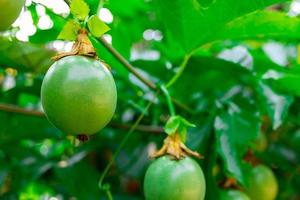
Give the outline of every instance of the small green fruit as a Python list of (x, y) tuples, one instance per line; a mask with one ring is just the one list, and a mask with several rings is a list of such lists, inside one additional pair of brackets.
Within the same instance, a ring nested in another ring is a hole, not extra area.
[(52, 65), (46, 74), (42, 84), (41, 93), (42, 104), (46, 115), (51, 122), (58, 128), (66, 133), (75, 135), (80, 134), (94, 134), (105, 126), (111, 119), (116, 108), (117, 94), (115, 83), (110, 71), (102, 64), (96, 60), (82, 56), (68, 56), (59, 60)]
[(276, 197), (278, 190), (278, 184), (275, 176), (272, 170), (268, 167), (263, 165), (259, 165), (259, 166), (254, 167), (251, 172), (249, 178), (249, 186), (247, 189), (247, 193), (250, 197), (251, 199), (258, 200), (274, 200)]
[(258, 152), (262, 152), (266, 150), (267, 149), (268, 143), (266, 135), (263, 133), (259, 133), (259, 135), (256, 141), (255, 142), (256, 149)]
[(8, 29), (18, 17), (25, 3), (25, 0), (0, 0), (0, 6), (1, 10), (0, 15), (0, 31), (3, 31)]
[(145, 199), (148, 200), (203, 200), (205, 195), (205, 180), (204, 175), (200, 166), (192, 159), (188, 157), (181, 160), (171, 160), (169, 156), (164, 156), (157, 159), (151, 164), (146, 173), (144, 181), (144, 185)]

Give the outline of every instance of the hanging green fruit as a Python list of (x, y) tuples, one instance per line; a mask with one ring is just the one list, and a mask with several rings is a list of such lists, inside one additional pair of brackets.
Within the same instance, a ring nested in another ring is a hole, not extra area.
[(273, 172), (269, 167), (262, 165), (258, 165), (252, 169), (250, 174), (249, 177), (249, 186), (247, 189), (247, 193), (250, 197), (251, 199), (260, 200), (273, 200), (276, 198), (278, 190), (278, 184), (275, 176)]
[(77, 40), (71, 52), (60, 54), (54, 59), (58, 60), (51, 66), (46, 74), (42, 84), (41, 93), (42, 104), (46, 115), (51, 122), (58, 128), (67, 134), (78, 135), (89, 135), (97, 132), (107, 125), (115, 112), (117, 99), (117, 92), (114, 80), (108, 68), (103, 64), (99, 60), (95, 59), (95, 52), (88, 39), (84, 30), (79, 35)]
[(144, 191), (146, 200), (203, 200), (205, 195), (205, 180), (203, 172), (201, 168), (196, 161), (189, 157), (184, 158), (179, 160), (173, 159), (169, 156), (164, 156), (155, 160), (149, 167), (146, 173), (144, 181)]

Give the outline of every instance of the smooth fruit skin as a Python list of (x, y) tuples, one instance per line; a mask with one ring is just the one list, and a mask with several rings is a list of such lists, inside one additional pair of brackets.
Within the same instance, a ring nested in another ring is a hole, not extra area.
[(236, 190), (223, 190), (225, 191), (221, 191), (220, 196), (220, 200), (251, 200), (249, 196), (248, 196), (244, 193), (240, 191)]
[(42, 84), (41, 93), (42, 104), (46, 115), (51, 122), (65, 133), (74, 135), (79, 134), (94, 134), (105, 126), (111, 119), (115, 111), (117, 98), (116, 86), (113, 78), (109, 70), (102, 64), (98, 61), (93, 59), (81, 56), (68, 56), (56, 61), (50, 68), (46, 74)]
[(249, 186), (247, 190), (247, 194), (249, 195), (251, 199), (256, 200), (274, 200), (276, 197), (278, 190), (278, 184), (275, 176), (272, 170), (268, 167), (263, 165), (260, 165), (253, 168), (249, 177)]
[(146, 173), (144, 181), (144, 191), (146, 200), (203, 200), (205, 195), (205, 180), (203, 172), (201, 168), (196, 161), (188, 157), (181, 160), (171, 160), (168, 156), (164, 156), (155, 160), (149, 167)]
[(0, 31), (3, 31), (8, 29), (18, 17), (25, 3), (25, 0), (0, 0), (0, 9), (1, 7), (0, 16)]

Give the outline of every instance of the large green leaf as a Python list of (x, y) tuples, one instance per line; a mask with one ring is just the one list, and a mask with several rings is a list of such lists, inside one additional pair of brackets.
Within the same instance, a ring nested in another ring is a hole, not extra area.
[[(111, 10), (113, 14), (119, 16), (128, 18), (132, 17), (136, 15), (136, 13), (140, 13), (140, 14), (147, 11), (148, 6), (147, 5), (144, 0), (127, 0), (125, 4), (123, 0), (112, 0), (114, 1), (109, 1), (107, 5), (105, 6), (107, 7)], [(123, 6), (120, 6), (121, 5)]]
[(54, 137), (52, 138), (57, 138), (62, 135), (56, 128), (51, 125), (47, 119), (43, 117), (28, 116), (20, 114), (8, 113), (0, 111), (0, 122), (1, 120), (0, 129), (0, 144), (2, 147), (9, 146), (6, 148), (15, 148), (11, 145), (23, 139), (31, 139), (35, 140), (49, 138)]
[(294, 66), (294, 68), (288, 69), (284, 69), (280, 71), (270, 70), (265, 73), (263, 77), (263, 79), (273, 86), (275, 90), (285, 94), (288, 94), (300, 97), (300, 86), (299, 88), (300, 82), (300, 71), (299, 66)]
[(260, 97), (262, 105), (261, 105), (264, 110), (263, 112), (266, 112), (272, 121), (273, 127), (275, 129), (277, 129), (283, 123), (286, 118), (288, 114), (289, 108), (293, 101), (293, 97), (291, 95), (281, 94), (278, 93), (265, 83), (261, 81), (258, 85), (257, 90), (259, 98)]
[(54, 51), (47, 49), (43, 47), (15, 40), (9, 40), (8, 38), (0, 37), (0, 63), (1, 67), (11, 67), (19, 69), (26, 71), (36, 71), (34, 72), (44, 71), (50, 66), (52, 62), (51, 58), (54, 54)]
[[(90, 165), (86, 162), (79, 162), (72, 166), (65, 168), (56, 168), (55, 170), (55, 174), (56, 178), (60, 181), (58, 183), (61, 188), (71, 195), (75, 195), (79, 198), (83, 200), (91, 200), (95, 198), (95, 197), (99, 197), (101, 200), (101, 192), (99, 188), (98, 187), (98, 177), (100, 176), (99, 172), (96, 171), (94, 167)], [(82, 187), (78, 187), (79, 182), (81, 185), (82, 183)], [(84, 175), (82, 174), (84, 171)]]
[(258, 11), (239, 18), (230, 22), (223, 27), (219, 33), (212, 37), (213, 40), (228, 39), (253, 39), (258, 38), (267, 39), (271, 38), (272, 39), (279, 39), (284, 40), (291, 39), (296, 40), (294, 39), (299, 39), (300, 27), (300, 20), (294, 17), (290, 17), (283, 13), (271, 11)]
[(202, 44), (206, 43), (213, 34), (223, 28), (226, 24), (235, 19), (249, 13), (276, 3), (284, 2), (288, 0), (245, 0), (241, 1), (231, 0), (216, 0), (207, 8), (201, 6), (200, 2), (193, 0), (165, 0), (163, 1), (157, 1), (158, 5), (159, 15), (162, 19), (167, 29), (166, 33), (168, 37), (169, 32), (175, 41), (179, 42), (186, 51), (188, 52)]
[(72, 0), (70, 6), (70, 11), (74, 17), (75, 17), (80, 20), (84, 21), (87, 18), (90, 11), (88, 4), (83, 0)]
[(222, 113), (216, 117), (215, 123), (215, 127), (217, 142), (217, 149), (219, 154), (224, 162), (227, 173), (235, 178), (241, 183), (245, 185), (247, 182), (245, 174), (247, 170), (247, 165), (242, 159), (251, 142), (256, 138), (259, 132), (260, 123), (258, 115), (253, 111), (242, 110), (234, 104), (230, 104), (228, 110)]
[(223, 60), (215, 58), (209, 57), (199, 56), (197, 57), (192, 57), (188, 63), (186, 68), (184, 72), (170, 90), (172, 96), (181, 101), (190, 105), (194, 103), (197, 105), (204, 97), (208, 98), (210, 97), (214, 99), (220, 98), (231, 88), (237, 85), (241, 85), (245, 84), (251, 85), (253, 77), (249, 71), (237, 64)]

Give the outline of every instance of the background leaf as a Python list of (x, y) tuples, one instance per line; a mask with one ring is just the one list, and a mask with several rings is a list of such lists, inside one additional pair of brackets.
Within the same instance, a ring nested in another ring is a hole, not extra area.
[(100, 37), (105, 33), (111, 29), (104, 23), (104, 22), (100, 20), (98, 16), (94, 15), (90, 17), (88, 21), (88, 25), (89, 29), (93, 35), (93, 36), (98, 37)]
[(78, 31), (80, 30), (80, 23), (79, 25), (76, 21), (72, 20), (69, 20), (65, 25), (62, 30), (58, 36), (59, 37), (56, 39), (69, 40), (73, 41), (76, 40)]
[(87, 16), (88, 18), (89, 11), (90, 11), (88, 6), (86, 2), (83, 0), (72, 0), (70, 7), (71, 13), (78, 19), (83, 21)]

